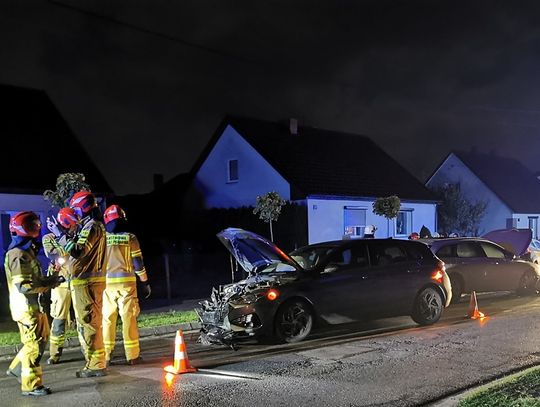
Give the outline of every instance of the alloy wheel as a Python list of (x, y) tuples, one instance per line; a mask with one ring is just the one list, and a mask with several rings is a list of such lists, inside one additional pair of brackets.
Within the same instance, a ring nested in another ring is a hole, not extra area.
[(442, 295), (433, 288), (429, 287), (423, 290), (418, 296), (415, 305), (412, 317), (414, 321), (421, 325), (427, 325), (435, 323), (441, 316), (443, 308)]
[(284, 305), (278, 312), (276, 323), (277, 333), (280, 339), (289, 343), (302, 341), (310, 333), (313, 323), (313, 316), (310, 310), (306, 304), (300, 301), (295, 301)]

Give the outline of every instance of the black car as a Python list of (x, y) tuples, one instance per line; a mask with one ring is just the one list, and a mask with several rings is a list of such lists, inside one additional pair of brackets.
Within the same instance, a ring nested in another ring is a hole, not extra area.
[(310, 245), (296, 250), (288, 255), (266, 239), (247, 231), (229, 228), (219, 233), (218, 237), (248, 274), (246, 279), (214, 290), (210, 299), (201, 302), (201, 308), (197, 310), (202, 323), (201, 342), (210, 343), (232, 344), (235, 340), (248, 337), (272, 337), (284, 342), (298, 342), (307, 337), (316, 323), (336, 324), (389, 316), (410, 315), (417, 324), (426, 325), (435, 323), (451, 300), (451, 287), (442, 262), (422, 242), (388, 239), (343, 240)]

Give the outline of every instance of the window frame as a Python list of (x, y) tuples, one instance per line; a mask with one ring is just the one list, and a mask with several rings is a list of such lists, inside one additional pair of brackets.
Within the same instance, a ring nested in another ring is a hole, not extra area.
[[(365, 229), (367, 225), (367, 207), (361, 206), (343, 206), (343, 235), (352, 238), (360, 238), (364, 237)], [(359, 211), (363, 212), (364, 224), (362, 225), (347, 225), (345, 220), (345, 216), (347, 211)], [(354, 233), (347, 233), (347, 228), (353, 228)]]
[[(235, 183), (239, 182), (239, 160), (235, 158), (236, 159), (229, 159), (227, 162), (227, 183)], [(232, 178), (231, 173), (231, 166), (234, 161), (236, 164), (236, 178), (234, 179)]]
[[(413, 229), (412, 224), (413, 226), (413, 214), (414, 210), (412, 209), (400, 209), (394, 223), (394, 235), (397, 237), (407, 237), (412, 233)], [(408, 228), (405, 228), (405, 233), (398, 233), (398, 224), (397, 226), (398, 218), (402, 212), (403, 213), (407, 215), (407, 219), (409, 222)]]

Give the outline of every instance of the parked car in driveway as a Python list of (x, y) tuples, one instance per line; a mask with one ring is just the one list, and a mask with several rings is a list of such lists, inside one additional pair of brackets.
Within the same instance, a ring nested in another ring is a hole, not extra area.
[(388, 239), (343, 240), (310, 245), (286, 254), (271, 242), (260, 236), (244, 230), (230, 228), (219, 233), (218, 237), (248, 274), (248, 278), (213, 290), (211, 298), (201, 302), (201, 308), (197, 310), (202, 324), (201, 342), (228, 344), (245, 337), (272, 337), (284, 342), (298, 342), (307, 337), (316, 323), (337, 324), (381, 317), (408, 315), (420, 325), (429, 325), (438, 321), (445, 307), (450, 303), (451, 293), (450, 281), (444, 269), (444, 263), (434, 256), (426, 245), (418, 242)]
[[(459, 301), (462, 294), (474, 291), (481, 292), (504, 291), (517, 291), (521, 293), (532, 293), (536, 292), (540, 274), (540, 267), (527, 261), (518, 259), (514, 253), (489, 240), (481, 238), (445, 238), (443, 239), (421, 239), (431, 248), (432, 252), (444, 262), (451, 281), (453, 301)], [(520, 245), (519, 251), (523, 250)]]
[(527, 252), (521, 256), (522, 259), (536, 264), (540, 264), (540, 241), (536, 239), (532, 239), (530, 244), (527, 249)]

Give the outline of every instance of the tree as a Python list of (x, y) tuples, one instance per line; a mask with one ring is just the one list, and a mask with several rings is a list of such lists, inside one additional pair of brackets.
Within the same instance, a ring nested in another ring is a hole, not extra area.
[(273, 241), (273, 235), (272, 222), (277, 220), (281, 212), (281, 208), (286, 204), (286, 201), (280, 197), (280, 196), (277, 192), (273, 191), (261, 196), (257, 196), (257, 200), (256, 205), (253, 211), (254, 214), (259, 214), (259, 219), (263, 220), (264, 222), (269, 223), (270, 231), (271, 241)]
[(58, 176), (56, 183), (56, 191), (46, 190), (43, 194), (44, 199), (50, 202), (52, 207), (62, 208), (68, 206), (68, 202), (73, 194), (81, 190), (90, 191), (90, 186), (86, 183), (84, 174), (80, 173), (63, 173)]
[(461, 236), (468, 235), (476, 236), (479, 232), (479, 225), (485, 213), (487, 206), (487, 202), (483, 201), (472, 202), (463, 196), (458, 185), (454, 184), (450, 184), (431, 189), (442, 202), (438, 208), (438, 221), (439, 231), (445, 234), (456, 233)]
[(376, 215), (386, 217), (384, 218), (391, 219), (396, 218), (399, 212), (401, 205), (399, 197), (393, 195), (393, 196), (377, 198), (373, 204), (373, 211)]

